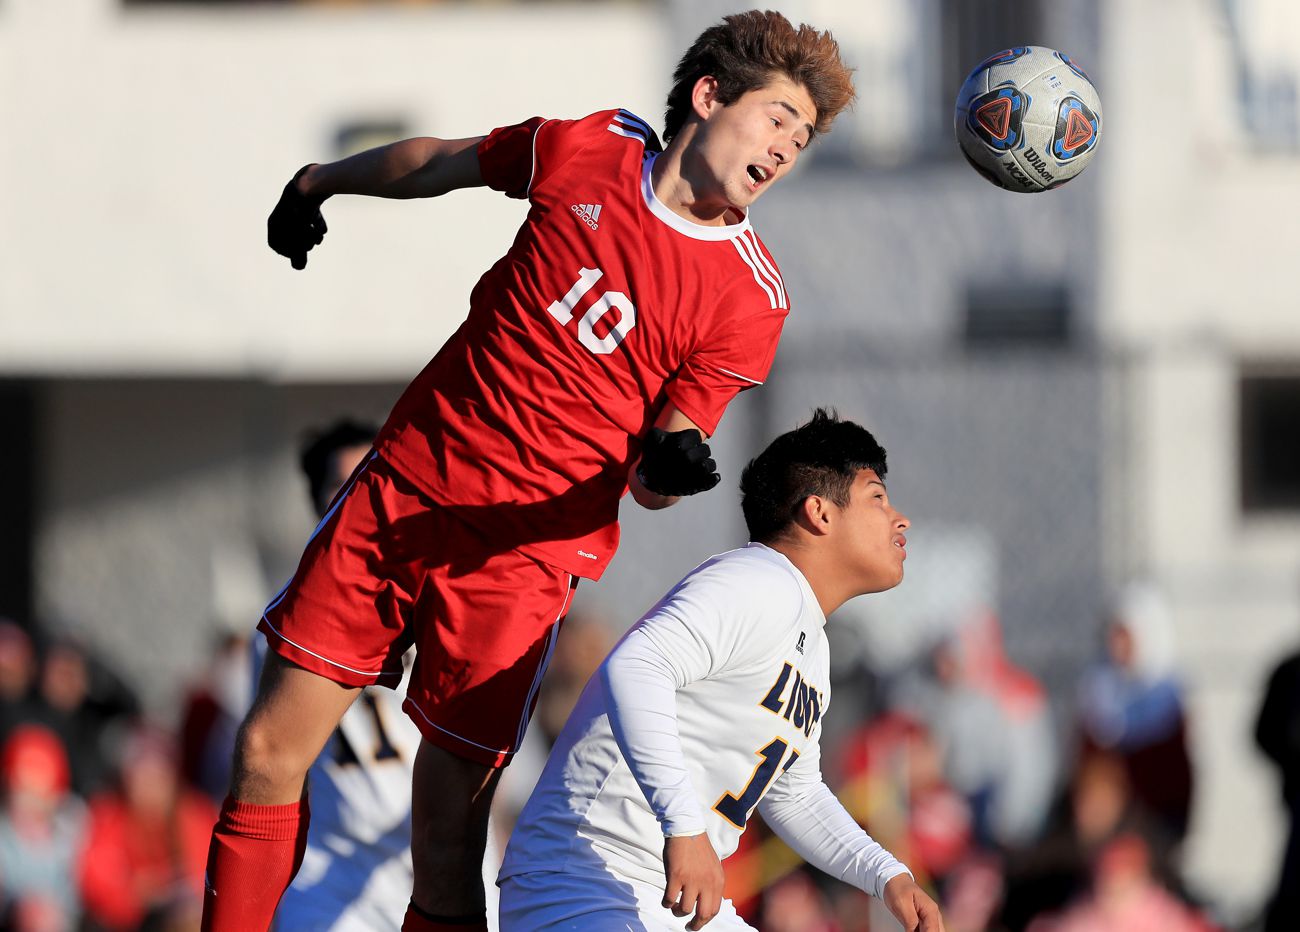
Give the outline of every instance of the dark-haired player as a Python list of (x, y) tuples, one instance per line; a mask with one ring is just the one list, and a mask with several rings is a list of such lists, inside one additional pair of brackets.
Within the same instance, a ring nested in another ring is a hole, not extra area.
[(854, 94), (834, 38), (773, 13), (736, 14), (702, 33), (680, 62), (668, 100), (663, 151), (647, 123), (625, 110), (607, 110), (575, 121), (535, 118), (473, 139), (409, 139), (327, 165), (308, 165), (293, 177), (268, 221), (269, 244), (299, 269), (326, 231), (319, 204), (336, 193), (408, 198), (485, 185), (530, 202), (530, 210), (510, 249), (473, 289), (468, 318), (402, 396), (377, 440), (375, 453), (334, 505), (309, 543), (294, 579), (268, 608), (259, 625), (274, 652), (236, 744), (231, 791), (212, 838), (204, 928), (221, 932), (263, 930), (294, 870), (308, 814), (300, 802), (303, 774), (361, 686), (397, 684), (406, 645), (418, 647), (405, 707), (425, 737), (414, 768), (413, 821), (414, 891), (404, 928), (410, 930), (483, 928), (484, 898), (478, 876), (492, 791), (524, 732), (546, 662), (578, 578), (598, 578), (618, 544), (618, 501), (628, 489), (639, 504), (656, 509), (715, 486), (718, 477), (706, 443), (732, 396), (765, 380), (789, 304), (782, 276), (750, 225), (748, 206), (781, 179)]
[(502, 932), (646, 930), (750, 929), (722, 897), (723, 871), (720, 860), (731, 854), (756, 806), (767, 824), (810, 863), (882, 899), (907, 931), (943, 932), (939, 910), (906, 869), (857, 825), (821, 780), (819, 738), (831, 695), (825, 618), (851, 597), (892, 588), (902, 581), (908, 519), (891, 505), (884, 486), (885, 452), (866, 429), (819, 410), (810, 422), (778, 438), (745, 469), (740, 486), (750, 545), (715, 557), (695, 569), (629, 631), (588, 684), (555, 744), (539, 782), (516, 824), (500, 875)]

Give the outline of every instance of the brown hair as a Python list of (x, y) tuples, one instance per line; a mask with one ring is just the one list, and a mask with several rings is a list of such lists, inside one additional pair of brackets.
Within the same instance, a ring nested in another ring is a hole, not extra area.
[(807, 89), (816, 109), (815, 133), (825, 133), (836, 116), (854, 101), (852, 70), (842, 62), (838, 44), (829, 32), (821, 32), (804, 23), (796, 29), (780, 12), (753, 10), (724, 17), (723, 22), (706, 29), (684, 54), (673, 75), (674, 83), (666, 104), (664, 139), (669, 141), (681, 128), (692, 111), (691, 94), (698, 79), (710, 75), (718, 80), (718, 99), (724, 104), (731, 104), (745, 93), (768, 84), (774, 77), (784, 76)]

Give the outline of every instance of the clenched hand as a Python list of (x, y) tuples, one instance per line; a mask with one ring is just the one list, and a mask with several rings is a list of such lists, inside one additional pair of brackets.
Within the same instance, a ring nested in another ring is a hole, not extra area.
[(670, 837), (665, 840), (664, 859), (667, 881), (662, 905), (672, 911), (675, 916), (684, 917), (695, 913), (685, 929), (696, 932), (718, 914), (721, 905), (724, 875), (721, 864), (706, 834)]

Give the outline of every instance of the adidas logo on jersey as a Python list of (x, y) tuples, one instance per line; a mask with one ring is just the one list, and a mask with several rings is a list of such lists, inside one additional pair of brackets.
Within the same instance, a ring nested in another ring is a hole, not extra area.
[(570, 209), (588, 226), (593, 230), (598, 230), (598, 222), (600, 214), (602, 210), (602, 205), (598, 204), (573, 204)]

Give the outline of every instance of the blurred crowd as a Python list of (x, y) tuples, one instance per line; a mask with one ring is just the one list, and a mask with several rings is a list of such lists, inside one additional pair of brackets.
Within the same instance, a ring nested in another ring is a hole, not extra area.
[[(1181, 883), (1180, 860), (1195, 788), (1184, 705), (1173, 656), (1169, 620), (1138, 597), (1101, 625), (1097, 656), (1075, 683), (1046, 686), (1008, 658), (997, 616), (983, 611), (957, 625), (896, 683), (860, 667), (841, 672), (829, 718), (840, 725), (822, 741), (825, 776), (852, 814), (938, 897), (950, 932), (1210, 932), (1228, 925)], [(131, 689), (73, 639), (37, 637), (9, 619), (0, 621), (0, 930), (197, 930), (208, 835), (226, 788), (234, 730), (247, 705), (251, 683), (249, 636), (224, 635), (170, 730), (146, 721)], [(896, 928), (877, 902), (802, 865), (756, 817), (727, 866), (728, 894), (751, 924), (768, 932), (861, 932)], [(503, 781), (494, 818), (499, 843), (503, 841), (576, 697), (619, 633), (614, 621), (585, 608), (568, 618), (539, 698), (530, 737)], [(1265, 692), (1256, 740), (1282, 770), (1284, 795), (1294, 810), (1300, 803), (1300, 662), (1300, 655), (1281, 664)], [(1253, 929), (1300, 929), (1286, 892), (1297, 887), (1300, 852), (1293, 832), (1279, 892)]]
[(0, 912), (0, 928), (25, 932), (65, 932), (69, 930), (154, 930), (197, 929), (207, 839), (217, 812), (214, 801), (186, 779), (181, 768), (181, 751), (174, 732), (147, 721), (131, 688), (73, 639), (37, 637), (11, 619), (0, 619)]
[[(949, 932), (1208, 932), (1224, 926), (1180, 881), (1180, 852), (1188, 827), (1194, 786), (1182, 693), (1175, 672), (1168, 628), (1155, 603), (1133, 597), (1103, 625), (1102, 645), (1073, 688), (1053, 683), (1054, 697), (1035, 677), (1008, 659), (998, 618), (984, 611), (962, 621), (897, 682), (856, 691), (872, 698), (856, 710), (833, 704), (828, 716), (860, 721), (823, 750), (826, 776), (846, 806), (877, 839), (901, 858), (941, 902)], [(729, 866), (730, 893), (753, 924), (767, 932), (855, 932), (893, 928), (886, 913), (869, 898), (800, 865), (766, 831), (747, 833), (739, 870)], [(1068, 704), (1067, 727), (1053, 710), (1052, 698)], [(865, 668), (845, 678), (873, 679)]]

